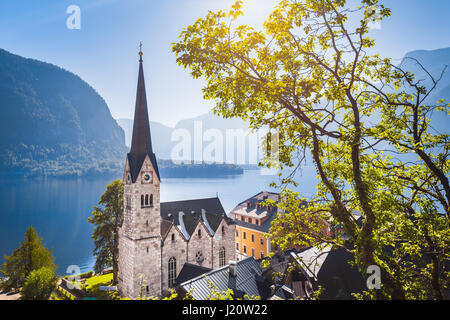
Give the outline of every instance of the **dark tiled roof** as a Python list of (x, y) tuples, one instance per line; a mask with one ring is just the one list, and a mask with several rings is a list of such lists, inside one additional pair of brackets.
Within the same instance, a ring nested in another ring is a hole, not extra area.
[(209, 225), (214, 233), (224, 217), (228, 223), (233, 223), (231, 219), (227, 217), (219, 198), (206, 198), (204, 199), (200, 199), (166, 202), (161, 202), (160, 207), (161, 219), (173, 222), (175, 225), (180, 226), (181, 223), (179, 219), (180, 217), (179, 212), (183, 212), (183, 223), (189, 236), (191, 236), (199, 222), (203, 221), (202, 214), (202, 209), (205, 210), (205, 214), (207, 225)]
[(262, 191), (247, 199), (238, 204), (238, 206), (242, 205), (246, 205), (246, 202), (249, 201), (253, 203), (259, 202), (268, 199), (278, 202), (280, 199), (280, 194), (278, 193), (270, 192), (266, 191)]
[[(304, 272), (309, 275), (314, 274), (316, 285), (320, 285), (325, 289), (319, 298), (329, 300), (344, 299), (355, 299), (350, 293), (359, 293), (366, 289), (365, 281), (363, 277), (356, 267), (350, 265), (349, 262), (353, 261), (353, 256), (342, 248), (330, 250), (326, 248), (321, 251), (316, 248), (312, 248), (297, 255), (298, 256), (304, 256), (305, 262), (312, 259), (310, 258), (317, 255), (328, 251), (328, 254), (322, 256), (311, 267), (311, 263), (308, 267), (304, 268)], [(309, 254), (312, 250), (316, 250), (314, 255)]]
[(209, 284), (210, 280), (220, 293), (221, 292), (232, 289), (237, 297), (241, 297), (245, 294), (251, 296), (258, 296), (262, 299), (267, 299), (270, 295), (271, 291), (269, 286), (262, 274), (262, 270), (260, 264), (252, 257), (237, 262), (236, 269), (236, 276), (230, 276), (229, 266), (208, 272), (203, 275), (180, 284), (181, 286), (186, 292), (191, 292), (192, 296), (197, 300), (204, 300), (210, 295), (211, 291)]
[(153, 153), (152, 146), (148, 112), (146, 94), (144, 75), (143, 70), (142, 59), (140, 59), (136, 101), (134, 119), (132, 140), (130, 152), (128, 154), (128, 158), (131, 176), (133, 183), (136, 182), (139, 173), (146, 156), (148, 155), (158, 178), (160, 181), (160, 176), (155, 154)]
[(178, 276), (176, 280), (176, 283), (183, 283), (199, 276), (208, 272), (212, 270), (213, 269), (193, 264), (187, 263), (186, 262), (178, 275)]
[(275, 299), (277, 298), (282, 300), (286, 300), (293, 299), (294, 297), (294, 291), (290, 288), (284, 285), (275, 285), (275, 291), (274, 296), (270, 299)]

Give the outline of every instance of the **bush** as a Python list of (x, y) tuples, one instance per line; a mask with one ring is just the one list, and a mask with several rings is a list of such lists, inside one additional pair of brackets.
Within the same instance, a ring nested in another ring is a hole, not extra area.
[(46, 267), (41, 268), (33, 271), (29, 274), (21, 291), (21, 299), (26, 300), (48, 300), (53, 291), (55, 290), (57, 282), (57, 278), (55, 272), (52, 268)]

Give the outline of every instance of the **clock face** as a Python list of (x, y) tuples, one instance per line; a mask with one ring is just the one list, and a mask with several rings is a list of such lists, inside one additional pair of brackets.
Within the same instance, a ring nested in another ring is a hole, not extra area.
[(142, 177), (143, 183), (150, 183), (152, 180), (152, 174), (150, 173), (144, 173)]

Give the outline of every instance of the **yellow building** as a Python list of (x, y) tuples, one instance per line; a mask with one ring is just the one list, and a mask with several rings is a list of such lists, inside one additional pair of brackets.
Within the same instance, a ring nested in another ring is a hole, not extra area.
[(271, 221), (275, 218), (277, 211), (277, 206), (269, 206), (265, 204), (265, 200), (269, 199), (278, 203), (280, 199), (280, 194), (264, 191), (240, 203), (232, 210), (230, 216), (236, 221), (236, 234), (235, 236), (236, 250), (238, 260), (252, 255), (256, 259), (260, 259), (266, 257), (271, 251), (271, 243), (270, 239), (263, 236), (270, 231)]

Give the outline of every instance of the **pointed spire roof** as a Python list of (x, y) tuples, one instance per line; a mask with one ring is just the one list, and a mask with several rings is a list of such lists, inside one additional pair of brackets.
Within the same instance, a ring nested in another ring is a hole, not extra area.
[(143, 69), (143, 62), (142, 58), (143, 54), (141, 49), (139, 53), (140, 57), (139, 64), (139, 69), (136, 100), (131, 148), (128, 157), (132, 180), (134, 182), (136, 181), (146, 156), (148, 155), (158, 178), (160, 180), (159, 172), (155, 155), (152, 150), (152, 146), (148, 112), (146, 94), (145, 83)]

